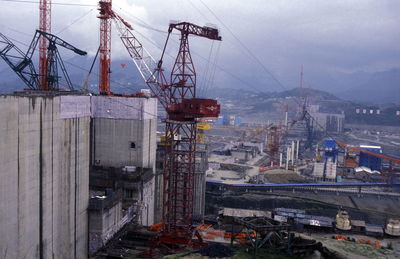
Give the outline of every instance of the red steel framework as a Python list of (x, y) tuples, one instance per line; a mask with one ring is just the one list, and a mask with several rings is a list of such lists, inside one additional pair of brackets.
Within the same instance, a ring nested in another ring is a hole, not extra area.
[(110, 88), (110, 74), (111, 52), (111, 18), (113, 18), (112, 4), (112, 0), (101, 0), (99, 3), (99, 9), (100, 13), (98, 17), (100, 20), (100, 48), (99, 52), (100, 56), (99, 57), (99, 90), (101, 95), (111, 95)]
[[(47, 73), (47, 39), (44, 37), (40, 37), (39, 44), (39, 90), (50, 90), (50, 86), (48, 84), (46, 79)], [(40, 0), (39, 7), (40, 13), (39, 18), (39, 28), (42, 32), (51, 33), (51, 0)]]
[[(194, 244), (193, 240), (194, 234), (199, 238), (197, 244), (202, 242), (200, 235), (192, 230), (193, 218), (194, 179), (196, 154), (196, 123), (199, 118), (210, 117), (219, 117), (220, 107), (216, 100), (196, 98), (196, 74), (189, 48), (189, 34), (213, 40), (222, 40), (217, 29), (209, 27), (202, 27), (186, 22), (170, 24), (168, 31), (168, 35), (161, 58), (157, 64), (132, 33), (132, 26), (111, 10), (111, 15), (116, 25), (122, 41), (144, 80), (152, 92), (167, 111), (167, 117), (165, 131), (165, 152), (163, 176), (163, 191), (162, 230), (157, 239), (155, 247), (163, 246), (170, 250), (178, 250)], [(180, 48), (170, 75), (170, 82), (167, 81), (162, 68), (163, 58), (170, 35), (173, 30), (181, 31)]]
[(279, 155), (280, 147), (282, 139), (282, 127), (279, 125), (273, 125), (268, 128), (267, 140), (269, 157), (270, 155), (271, 166), (274, 166), (279, 165)]
[(180, 249), (181, 245), (186, 246), (191, 244), (193, 237), (192, 223), (193, 219), (195, 158), (196, 150), (196, 120), (201, 117), (214, 117), (219, 115), (219, 105), (217, 105), (215, 100), (199, 99), (196, 98), (196, 74), (189, 48), (188, 36), (191, 34), (214, 40), (221, 40), (217, 30), (188, 23), (179, 23), (177, 24), (171, 24), (169, 28), (169, 34), (174, 29), (181, 31), (180, 47), (170, 77), (170, 85), (165, 89), (168, 89), (170, 98), (170, 104), (167, 108), (168, 116), (166, 123), (166, 138), (163, 183), (163, 220), (164, 226), (161, 234), (159, 238), (159, 243), (164, 245), (171, 249)]
[[(100, 70), (100, 93), (110, 95), (109, 78), (111, 36), (110, 19), (115, 22), (122, 41), (144, 80), (154, 95), (167, 112), (167, 116), (165, 132), (165, 152), (163, 176), (163, 208), (162, 212), (163, 224), (162, 230), (156, 241), (156, 246), (163, 246), (171, 250), (178, 250), (192, 244), (194, 232), (192, 228), (193, 218), (193, 208), (196, 143), (196, 123), (199, 118), (210, 117), (219, 117), (220, 107), (216, 100), (196, 98), (196, 74), (189, 48), (188, 35), (194, 35), (213, 40), (222, 40), (217, 29), (209, 27), (203, 27), (185, 22), (170, 24), (168, 31), (168, 35), (161, 58), (157, 63), (132, 33), (133, 29), (131, 25), (112, 10), (111, 0), (100, 0), (99, 5), (101, 23)], [(162, 65), (162, 61), (170, 35), (174, 29), (181, 32), (180, 47), (170, 77), (170, 82), (167, 82)], [(197, 233), (200, 242), (203, 241)]]

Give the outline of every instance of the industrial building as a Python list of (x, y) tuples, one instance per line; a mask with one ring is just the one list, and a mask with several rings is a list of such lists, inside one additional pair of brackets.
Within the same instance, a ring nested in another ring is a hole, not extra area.
[(312, 105), (309, 112), (310, 116), (312, 117), (315, 122), (315, 130), (325, 132), (334, 133), (338, 134), (343, 132), (344, 127), (345, 117), (344, 113), (330, 113), (320, 112), (319, 109), (319, 105)]

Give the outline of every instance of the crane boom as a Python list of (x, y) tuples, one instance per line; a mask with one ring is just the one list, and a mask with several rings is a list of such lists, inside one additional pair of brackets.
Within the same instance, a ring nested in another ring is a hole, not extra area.
[(33, 64), (32, 59), (23, 52), (13, 43), (4, 35), (0, 32), (0, 57), (4, 59), (4, 60), (30, 89), (39, 89), (39, 84), (38, 75)]
[(143, 46), (140, 41), (136, 38), (132, 32), (133, 29), (131, 25), (117, 14), (113, 12), (114, 22), (116, 26), (119, 33), (120, 38), (128, 52), (132, 60), (135, 64), (138, 70), (144, 81), (150, 89), (154, 95), (158, 97), (158, 99), (162, 106), (166, 109), (169, 104), (169, 96), (165, 95), (164, 91), (167, 85), (165, 77), (161, 68), (157, 64), (154, 59), (149, 53)]
[(190, 35), (188, 34), (195, 35), (201, 37), (207, 38), (213, 40), (222, 40), (221, 36), (219, 36), (219, 34), (218, 29), (207, 26), (199, 26), (191, 23), (185, 22), (182, 22), (178, 23), (171, 23), (169, 26), (169, 32), (172, 32), (173, 28), (179, 31), (183, 34)]
[(64, 40), (54, 35), (43, 31), (37, 30), (36, 33), (46, 38), (46, 39), (54, 44), (58, 45), (69, 50), (70, 50), (79, 55), (86, 55), (87, 53), (88, 52), (79, 49), (70, 44)]
[[(72, 85), (65, 67), (57, 48), (56, 44), (70, 50), (79, 55), (86, 55), (86, 52), (75, 47), (55, 35), (38, 30), (36, 30), (35, 34), (26, 53), (24, 53), (4, 35), (0, 33), (0, 55), (5, 61), (23, 81), (30, 89), (37, 90), (53, 90), (58, 88), (58, 83), (59, 79), (58, 72), (58, 65), (60, 66), (67, 84), (70, 89), (73, 89)], [(40, 84), (41, 83), (39, 79), (40, 75), (37, 73), (33, 64), (32, 57), (38, 44), (44, 38), (48, 43), (46, 57), (45, 84), (47, 88), (44, 89)]]

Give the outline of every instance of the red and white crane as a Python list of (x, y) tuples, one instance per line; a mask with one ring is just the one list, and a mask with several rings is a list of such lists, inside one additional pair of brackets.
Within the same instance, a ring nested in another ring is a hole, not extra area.
[[(47, 41), (46, 37), (40, 37), (39, 42), (39, 90), (51, 90), (46, 79), (47, 75), (47, 65), (48, 61), (47, 52)], [(39, 19), (39, 30), (46, 33), (51, 33), (51, 0), (40, 0), (39, 7), (40, 12)]]
[[(218, 117), (220, 110), (220, 105), (214, 99), (201, 99), (196, 97), (196, 74), (189, 48), (189, 34), (212, 40), (221, 40), (218, 30), (207, 26), (203, 27), (186, 22), (169, 24), (168, 35), (161, 58), (157, 63), (134, 35), (132, 26), (112, 10), (111, 0), (101, 0), (99, 9), (101, 22), (111, 19), (115, 22), (122, 41), (144, 80), (154, 95), (166, 110), (167, 114), (165, 133), (165, 153), (163, 177), (163, 209), (162, 213), (163, 227), (157, 242), (171, 250), (178, 249), (192, 244), (194, 231), (192, 230), (196, 142), (196, 124), (198, 119), (209, 117)], [(179, 50), (168, 82), (165, 77), (162, 62), (169, 38), (173, 30), (179, 31), (181, 36)], [(107, 52), (103, 51), (104, 60), (99, 63), (106, 68), (109, 61), (106, 56)], [(106, 32), (101, 38), (105, 46), (110, 46), (107, 41)], [(102, 73), (109, 72), (102, 69)]]

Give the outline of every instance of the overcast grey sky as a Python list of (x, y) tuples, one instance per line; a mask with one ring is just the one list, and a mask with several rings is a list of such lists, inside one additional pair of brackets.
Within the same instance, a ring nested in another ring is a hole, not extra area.
[[(154, 45), (160, 46), (164, 44), (166, 34), (155, 30), (166, 31), (170, 20), (188, 21), (201, 25), (212, 23), (220, 28), (223, 40), (220, 44), (216, 84), (244, 84), (222, 70), (229, 71), (256, 88), (271, 80), (264, 68), (271, 72), (289, 88), (297, 87), (300, 65), (304, 64), (305, 76), (313, 85), (313, 77), (326, 74), (333, 75), (338, 72), (350, 73), (357, 71), (375, 72), (400, 67), (400, 0), (306, 0), (302, 1), (286, 0), (113, 0), (113, 6), (115, 11), (132, 23), (139, 33), (145, 36), (143, 43), (157, 60), (161, 52)], [(92, 54), (97, 50), (99, 32), (96, 5), (98, 1), (88, 0), (52, 0), (56, 3), (81, 3), (95, 6), (75, 6), (53, 5), (52, 20), (52, 32), (58, 34), (62, 38)], [(38, 4), (0, 1), (0, 31), (10, 37), (28, 43), (38, 25)], [(214, 55), (219, 45), (203, 39), (191, 39), (192, 51), (207, 59), (212, 46)], [(113, 39), (113, 59), (128, 57), (118, 39)], [(205, 64), (200, 57), (194, 56), (195, 61), (200, 71), (204, 72)], [(175, 42), (171, 42), (170, 53), (174, 53)], [(149, 24), (153, 29), (145, 28)]]

